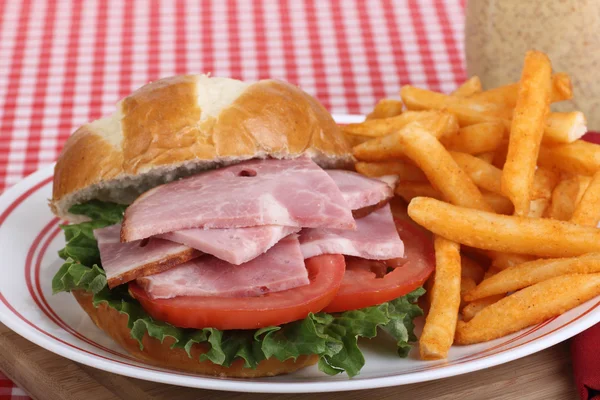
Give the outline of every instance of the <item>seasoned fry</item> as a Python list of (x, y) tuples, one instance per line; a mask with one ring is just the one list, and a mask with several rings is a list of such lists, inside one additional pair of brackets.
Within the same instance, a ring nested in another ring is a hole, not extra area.
[(476, 288), (477, 284), (471, 277), (462, 275), (464, 276), (461, 276), (460, 288), (460, 292), (461, 300), (459, 309), (463, 309), (466, 305), (468, 303), (464, 300), (464, 296)]
[(600, 170), (600, 145), (581, 140), (577, 140), (572, 143), (554, 146), (541, 146), (538, 161), (539, 165), (546, 168), (565, 171), (575, 174), (591, 176)]
[[(472, 99), (504, 105), (509, 108), (514, 108), (517, 102), (519, 83), (515, 83), (513, 84), (507, 85), (488, 90), (482, 92), (471, 96)], [(552, 76), (552, 89), (551, 102), (558, 102), (571, 99), (573, 96), (572, 84), (569, 76), (565, 73), (557, 73)]]
[(534, 259), (534, 257), (529, 255), (509, 253), (497, 252), (489, 252), (490, 256), (492, 259), (492, 268), (497, 272), (523, 263), (528, 262)]
[[(397, 185), (395, 193), (404, 199), (407, 203), (416, 197), (428, 197), (443, 200), (443, 195), (429, 184), (426, 182), (407, 182), (401, 182)], [(486, 191), (482, 191), (481, 193), (485, 201), (496, 213), (501, 214), (511, 215), (514, 210), (512, 203), (506, 198), (500, 195)]]
[(517, 292), (480, 311), (475, 317), (468, 322), (458, 322), (455, 343), (463, 345), (477, 343), (495, 339), (518, 331), (529, 326), (537, 324), (567, 311), (600, 294), (600, 274), (573, 274), (552, 278), (528, 287)]
[(511, 201), (507, 198), (501, 195), (494, 193), (488, 191), (482, 190), (482, 194), (486, 202), (497, 214), (512, 215), (514, 212), (514, 207)]
[(495, 152), (494, 158), (492, 162), (492, 164), (498, 168), (503, 169), (506, 161), (508, 150), (508, 145), (509, 143), (507, 138), (505, 138), (501, 144), (499, 146)]
[(596, 227), (600, 221), (600, 172), (597, 172), (593, 177), (590, 183), (574, 211), (571, 218), (571, 222), (576, 224)]
[(584, 194), (589, 186), (592, 180), (592, 177), (582, 175), (578, 175), (577, 178), (579, 182), (579, 189), (576, 200), (576, 205), (578, 205), (582, 199)]
[(462, 255), (461, 260), (461, 274), (463, 277), (467, 277), (473, 280), (476, 284), (480, 283), (483, 279), (485, 272), (483, 268), (477, 262), (470, 258)]
[(396, 187), (395, 194), (401, 197), (408, 203), (414, 198), (419, 197), (428, 197), (437, 199), (442, 201), (442, 194), (434, 188), (427, 182), (405, 182), (401, 181)]
[(478, 154), (477, 157), (486, 162), (490, 164), (492, 164), (495, 154), (495, 152), (491, 151), (493, 152), (489, 152)]
[(530, 207), (528, 217), (533, 218), (540, 218), (544, 216), (548, 207), (550, 203), (550, 200), (546, 198), (541, 198), (530, 201)]
[(579, 139), (587, 132), (586, 121), (584, 114), (578, 111), (573, 112), (555, 113), (550, 113), (546, 119), (546, 126), (544, 131), (543, 142), (550, 145), (554, 144), (569, 143)]
[(426, 178), (422, 171), (416, 166), (404, 161), (388, 161), (386, 162), (356, 162), (355, 167), (356, 171), (366, 176), (373, 177), (378, 177), (388, 175), (397, 175), (400, 181), (426, 181)]
[(578, 274), (600, 273), (600, 253), (589, 253), (582, 256), (573, 258), (539, 259), (514, 266), (502, 271), (479, 284), (476, 288), (469, 292), (464, 298), (468, 301), (473, 301), (485, 297), (498, 294), (506, 294), (558, 276), (577, 273)]
[(478, 76), (473, 76), (466, 81), (455, 90), (452, 94), (453, 96), (462, 97), (468, 97), (481, 92), (482, 90), (482, 85), (480, 80)]
[(468, 175), (477, 186), (481, 188), (497, 194), (502, 194), (501, 187), (501, 183), (502, 171), (494, 166), (478, 158), (466, 153), (452, 151), (450, 154), (463, 171)]
[(474, 99), (452, 96), (410, 86), (402, 86), (400, 94), (404, 103), (409, 110), (425, 110), (429, 109), (446, 110), (456, 115), (461, 126), (465, 126), (483, 122), (503, 120), (509, 120), (512, 116), (512, 110), (503, 106)]
[(592, 227), (586, 227), (566, 222), (547, 219), (536, 219), (525, 217), (500, 215), (453, 205), (429, 198), (418, 197), (413, 199), (408, 206), (408, 214), (416, 222), (433, 233), (468, 246), (489, 250), (536, 255), (542, 257), (563, 257), (576, 256), (590, 252), (600, 252), (600, 230)]
[(440, 141), (447, 149), (472, 154), (479, 154), (496, 150), (503, 140), (506, 125), (502, 122), (485, 122), (472, 125), (461, 128), (455, 133), (449, 132), (441, 137)]
[(358, 135), (344, 134), (345, 137), (351, 147), (354, 147), (372, 139), (371, 137)]
[(439, 190), (445, 199), (452, 203), (482, 210), (492, 210), (490, 206), (486, 203), (481, 193), (460, 167), (456, 163), (435, 137), (429, 135), (418, 123), (414, 123), (397, 132), (398, 145), (402, 148), (404, 154), (419, 166), (433, 186)]
[(410, 123), (403, 128), (388, 135), (376, 138), (363, 143), (353, 148), (353, 153), (356, 158), (363, 161), (386, 161), (391, 159), (406, 158), (401, 141), (402, 132), (406, 130), (413, 130), (418, 126), (421, 133), (431, 136), (439, 136), (450, 129), (458, 129), (458, 127), (450, 122), (454, 117), (447, 117), (451, 114), (444, 114), (437, 122), (427, 123), (423, 124), (417, 121)]
[(445, 358), (452, 344), (458, 317), (458, 313), (461, 299), (460, 295), (461, 283), (461, 269), (460, 246), (457, 244), (436, 235), (434, 242), (436, 261), (436, 269), (431, 294), (431, 304), (419, 342), (421, 359), (429, 360)]
[(534, 179), (532, 191), (532, 199), (550, 199), (553, 191), (556, 186), (560, 181), (561, 175), (559, 172), (551, 170), (544, 168), (537, 168), (534, 175)]
[(520, 82), (518, 97), (511, 126), (508, 153), (502, 176), (502, 192), (514, 203), (516, 215), (524, 216), (528, 215), (534, 177), (539, 150), (544, 129), (544, 123), (549, 110), (551, 87), (551, 66), (548, 57), (541, 52), (529, 51), (526, 55), (525, 62)]
[(580, 190), (580, 183), (578, 177), (575, 176), (571, 178), (563, 180), (557, 185), (552, 194), (552, 199), (547, 211), (548, 217), (558, 220), (566, 221), (570, 220), (576, 207), (577, 197)]
[(572, 99), (573, 97), (573, 86), (570, 77), (567, 73), (562, 72), (553, 74), (552, 79), (552, 96), (551, 100), (553, 103)]
[(463, 321), (469, 321), (475, 317), (480, 311), (489, 306), (497, 302), (502, 299), (505, 295), (495, 295), (468, 303), (462, 310)]
[(396, 116), (401, 114), (403, 109), (403, 105), (401, 101), (393, 99), (381, 99), (376, 105), (373, 111), (366, 116), (366, 120), (387, 118)]
[[(457, 163), (473, 181), (477, 186), (481, 188), (497, 194), (502, 194), (501, 183), (502, 171), (498, 168), (478, 158), (465, 153), (455, 152), (449, 152)], [(531, 196), (534, 199), (551, 197), (552, 190), (559, 178), (559, 174), (549, 170), (543, 169), (538, 169), (535, 173)]]
[(415, 122), (419, 122), (434, 135), (437, 137), (443, 134), (452, 134), (458, 130), (458, 123), (456, 117), (449, 113), (445, 112), (432, 110), (433, 111), (409, 111), (394, 117), (378, 119), (372, 119), (359, 123), (348, 124), (342, 127), (344, 133), (348, 135), (358, 135), (376, 138), (385, 136), (390, 134), (397, 130), (401, 129), (410, 123)]

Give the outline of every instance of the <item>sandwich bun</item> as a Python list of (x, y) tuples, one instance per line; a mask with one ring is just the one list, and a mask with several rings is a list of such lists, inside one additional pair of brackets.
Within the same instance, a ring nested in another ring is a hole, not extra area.
[(252, 83), (231, 79), (210, 77), (206, 75), (186, 75), (162, 79), (145, 85), (118, 103), (113, 114), (82, 126), (69, 137), (58, 159), (55, 169), (53, 191), (50, 207), (57, 216), (68, 221), (79, 222), (86, 218), (67, 213), (72, 205), (95, 199), (130, 204), (137, 196), (155, 186), (202, 171), (254, 158), (293, 158), (307, 153), (323, 168), (349, 168), (353, 160), (349, 144), (328, 112), (318, 101), (295, 86), (276, 80), (264, 80)]

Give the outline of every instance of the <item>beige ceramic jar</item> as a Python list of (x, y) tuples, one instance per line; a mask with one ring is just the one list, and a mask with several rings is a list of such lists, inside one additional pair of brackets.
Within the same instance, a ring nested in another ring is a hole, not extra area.
[(481, 78), (484, 88), (490, 88), (516, 81), (519, 79), (525, 52), (530, 49), (537, 49), (545, 52), (550, 56), (555, 72), (569, 72), (574, 84), (575, 100), (556, 105), (556, 109), (561, 110), (579, 109), (584, 112), (588, 120), (588, 129), (600, 131), (600, 0), (467, 0), (465, 43), (468, 76), (477, 75)]

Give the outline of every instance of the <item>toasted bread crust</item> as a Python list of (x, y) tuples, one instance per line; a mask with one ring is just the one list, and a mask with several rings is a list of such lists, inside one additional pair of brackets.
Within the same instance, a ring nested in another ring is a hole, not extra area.
[[(186, 75), (162, 79), (144, 86), (121, 101), (115, 114), (82, 126), (68, 139), (55, 167), (53, 194), (50, 207), (60, 217), (68, 219), (68, 209), (71, 205), (96, 198), (109, 201), (126, 202), (154, 186), (198, 171), (253, 158), (293, 158), (307, 152), (322, 166), (344, 167), (351, 164), (350, 146), (327, 110), (312, 97), (294, 86), (281, 81), (265, 80), (250, 84), (229, 80), (193, 75)], [(220, 105), (215, 110), (208, 109), (213, 100)], [(218, 88), (205, 84), (217, 80)], [(230, 98), (221, 94), (226, 91), (233, 92)], [(202, 111), (200, 103), (207, 108)]]
[(293, 372), (299, 369), (315, 364), (318, 360), (318, 356), (300, 356), (296, 361), (288, 360), (282, 362), (273, 358), (260, 362), (256, 369), (243, 368), (243, 360), (235, 360), (230, 367), (219, 366), (209, 361), (199, 361), (200, 355), (208, 350), (208, 346), (201, 344), (194, 344), (191, 349), (191, 357), (181, 348), (170, 348), (175, 339), (168, 337), (162, 343), (158, 340), (145, 335), (142, 341), (144, 349), (140, 349), (139, 343), (130, 336), (130, 331), (127, 326), (128, 316), (104, 304), (94, 307), (91, 293), (82, 291), (72, 291), (74, 297), (98, 327), (103, 330), (117, 343), (135, 357), (149, 364), (159, 367), (206, 375), (241, 378), (253, 378), (278, 375)]

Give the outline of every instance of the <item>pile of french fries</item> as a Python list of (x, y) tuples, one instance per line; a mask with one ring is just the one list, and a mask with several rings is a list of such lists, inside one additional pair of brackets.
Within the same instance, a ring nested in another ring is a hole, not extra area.
[(373, 177), (393, 174), (400, 177), (395, 193), (408, 203), (408, 213), (412, 220), (433, 233), (437, 271), (428, 283), (429, 310), (420, 340), (420, 356), (426, 360), (446, 358), (452, 344), (465, 345), (496, 339), (561, 314), (600, 294), (600, 178), (600, 146), (580, 140), (587, 130), (582, 112), (550, 112), (550, 103), (571, 99), (573, 95), (570, 77), (564, 73), (552, 73), (550, 59), (541, 52), (531, 51), (526, 54), (520, 82), (484, 91), (477, 77), (471, 78), (450, 95), (404, 85), (400, 93), (402, 100), (382, 99), (364, 122), (342, 126), (352, 144), (358, 172)]

